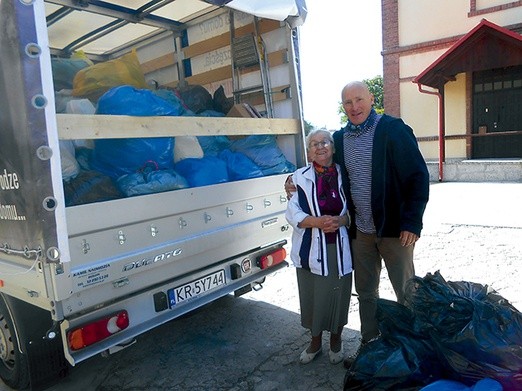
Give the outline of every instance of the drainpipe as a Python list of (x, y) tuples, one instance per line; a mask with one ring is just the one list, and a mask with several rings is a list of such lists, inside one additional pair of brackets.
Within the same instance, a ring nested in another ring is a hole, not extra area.
[(422, 89), (422, 84), (417, 82), (419, 92), (438, 96), (439, 108), (439, 132), (438, 136), (439, 140), (439, 163), (438, 161), (439, 169), (439, 182), (443, 182), (443, 164), (445, 160), (445, 147), (444, 138), (445, 134), (444, 123), (444, 107), (442, 94), (438, 91), (436, 92)]

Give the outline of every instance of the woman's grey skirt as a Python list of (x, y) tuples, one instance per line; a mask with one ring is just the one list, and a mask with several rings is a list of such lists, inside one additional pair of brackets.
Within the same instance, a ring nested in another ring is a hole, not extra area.
[(305, 269), (297, 268), (297, 276), (301, 313), (301, 323), (303, 327), (310, 329), (313, 336), (317, 336), (323, 331), (328, 331), (337, 334), (347, 324), (352, 286), (352, 273), (340, 278), (337, 265), (336, 244), (328, 244), (327, 246), (329, 275), (325, 277), (314, 274)]

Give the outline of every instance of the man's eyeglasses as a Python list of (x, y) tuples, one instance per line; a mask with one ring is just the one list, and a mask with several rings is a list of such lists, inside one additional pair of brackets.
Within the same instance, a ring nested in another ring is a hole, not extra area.
[(325, 141), (318, 142), (314, 142), (310, 144), (310, 147), (314, 149), (316, 149), (320, 147), (328, 147), (332, 144), (331, 141), (327, 140), (323, 140)]

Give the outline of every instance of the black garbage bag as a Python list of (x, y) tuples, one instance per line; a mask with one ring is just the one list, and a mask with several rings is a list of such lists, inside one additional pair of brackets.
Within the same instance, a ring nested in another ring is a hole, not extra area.
[(380, 337), (363, 346), (358, 356), (345, 376), (344, 391), (367, 390), (415, 390), (432, 382), (442, 376), (439, 372), (439, 366), (436, 352), (432, 349), (429, 337), (415, 331), (413, 313), (406, 307), (393, 301), (378, 299), (377, 304), (377, 318), (379, 323)]
[(99, 172), (92, 170), (88, 171), (81, 171), (80, 174), (70, 181), (68, 182), (64, 182), (64, 188), (65, 202), (66, 206), (71, 206), (105, 201), (123, 198), (124, 194), (120, 192), (111, 178)]
[(430, 336), (432, 342), (447, 378), (470, 385), (486, 377), (499, 381), (506, 390), (522, 390), (522, 314), (506, 300), (496, 292), (483, 285), (466, 282), (448, 282), (437, 272), (423, 278), (415, 277), (409, 281), (406, 297), (406, 305), (411, 309), (414, 316), (417, 330)]
[(405, 305), (411, 309), (419, 326), (423, 326), (443, 334), (453, 335), (464, 327), (469, 321), (475, 310), (476, 303), (485, 302), (495, 306), (506, 307), (512, 311), (519, 312), (511, 304), (490, 287), (475, 283), (463, 281), (454, 282), (445, 280), (438, 271), (433, 274), (429, 273), (423, 278), (415, 277), (408, 281), (405, 297)]
[(234, 102), (233, 98), (227, 98), (224, 91), (224, 87), (220, 86), (214, 93), (213, 100), (214, 110), (215, 110), (222, 113), (227, 114), (233, 106)]
[(402, 390), (417, 386), (416, 382), (412, 385), (410, 380), (411, 372), (408, 361), (401, 347), (381, 338), (373, 341), (365, 345), (361, 350), (357, 358), (345, 375), (344, 384), (344, 391), (388, 390)]
[(363, 347), (345, 377), (344, 390), (412, 390), (442, 379), (452, 380), (471, 386), (486, 378), (500, 382), (504, 390), (522, 390), (522, 314), (498, 293), (486, 286), (469, 282), (448, 282), (437, 272), (423, 277), (414, 277), (408, 283), (404, 306), (397, 303), (379, 299), (377, 303), (380, 337)]
[(210, 110), (214, 109), (214, 105), (212, 96), (203, 86), (197, 85), (187, 85), (182, 87), (178, 87), (177, 91), (183, 102), (188, 108), (196, 114), (198, 114), (206, 110)]

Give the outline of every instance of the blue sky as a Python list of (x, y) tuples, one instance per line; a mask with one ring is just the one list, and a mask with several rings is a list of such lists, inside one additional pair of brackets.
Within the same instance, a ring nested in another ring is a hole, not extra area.
[(341, 128), (340, 118), (337, 112), (342, 87), (349, 81), (368, 79), (383, 74), (382, 65), (381, 0), (358, 1), (350, 0), (306, 0), (308, 14), (305, 22), (301, 29), (301, 63), (304, 115), (305, 120), (316, 126), (333, 130)]

